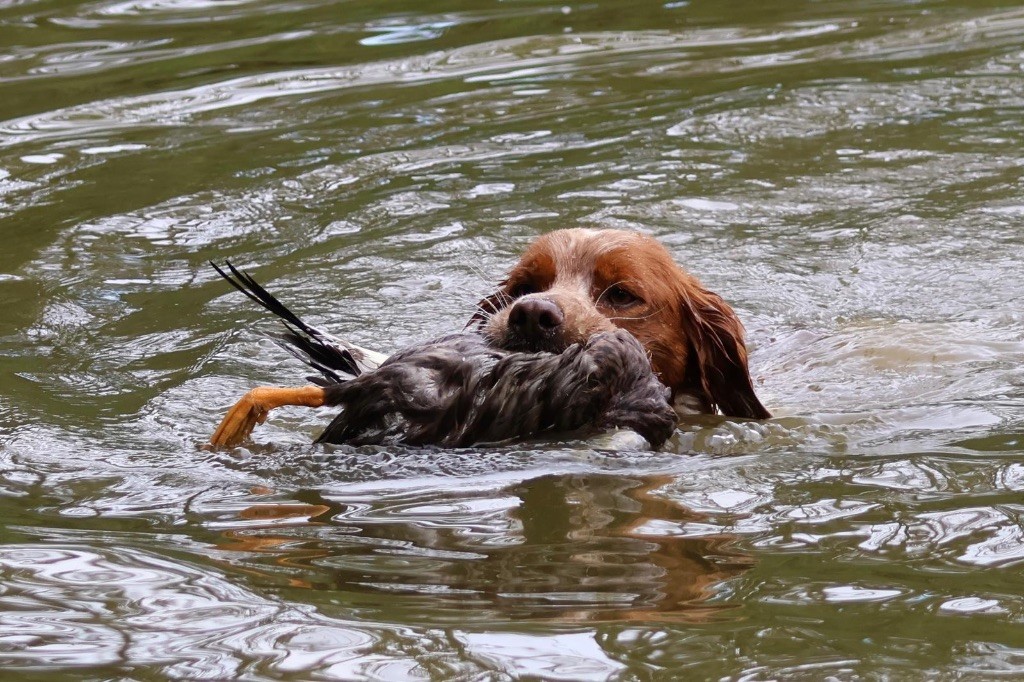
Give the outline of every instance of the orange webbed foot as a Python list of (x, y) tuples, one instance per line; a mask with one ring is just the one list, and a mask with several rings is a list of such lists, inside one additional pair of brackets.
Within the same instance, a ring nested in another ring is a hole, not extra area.
[(324, 389), (314, 386), (296, 388), (260, 387), (249, 390), (228, 412), (209, 441), (212, 447), (235, 447), (249, 437), (256, 425), (264, 423), (271, 409), (287, 405), (314, 407), (322, 406), (324, 402)]

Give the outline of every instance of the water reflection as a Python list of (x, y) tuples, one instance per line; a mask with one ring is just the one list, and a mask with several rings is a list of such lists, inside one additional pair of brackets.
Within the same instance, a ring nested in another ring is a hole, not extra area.
[[(593, 475), (569, 475), (532, 478), (495, 493), (469, 498), (452, 492), (392, 500), (390, 504), (352, 504), (333, 494), (307, 490), (294, 496), (303, 503), (260, 504), (246, 508), (238, 515), (244, 526), (223, 531), (218, 547), (239, 555), (231, 561), (278, 584), (311, 589), (349, 592), (383, 592), (407, 597), (407, 608), (428, 608), (441, 619), (501, 621), (510, 617), (554, 619), (564, 622), (675, 620), (704, 620), (721, 614), (727, 604), (713, 602), (718, 584), (747, 570), (753, 560), (734, 549), (730, 535), (702, 533), (696, 538), (679, 531), (680, 525), (700, 522), (703, 518), (658, 492), (670, 478)], [(673, 527), (674, 533), (659, 533), (659, 527)]]

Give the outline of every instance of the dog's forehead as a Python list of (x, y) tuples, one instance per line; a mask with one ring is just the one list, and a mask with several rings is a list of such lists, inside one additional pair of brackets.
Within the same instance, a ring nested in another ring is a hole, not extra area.
[(620, 230), (602, 230), (583, 228), (554, 231), (534, 242), (533, 248), (551, 257), (558, 277), (591, 276), (598, 261), (604, 255), (638, 245), (642, 239), (639, 234)]

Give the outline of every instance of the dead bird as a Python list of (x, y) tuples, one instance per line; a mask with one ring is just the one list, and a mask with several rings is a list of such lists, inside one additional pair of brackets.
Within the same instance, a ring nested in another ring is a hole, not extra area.
[(360, 444), (393, 443), (463, 447), (586, 429), (630, 428), (640, 434), (657, 450), (672, 434), (677, 420), (668, 389), (654, 374), (643, 346), (629, 332), (620, 329), (594, 334), (582, 343), (571, 344), (561, 352), (515, 352), (491, 346), (482, 334), (471, 332), (453, 334), (403, 349), (389, 357), (355, 346), (305, 323), (245, 272), (226, 262), (226, 271), (211, 262), (219, 274), (242, 293), (280, 318), (287, 330), (277, 338), (281, 345), (320, 374), (307, 378), (313, 385), (295, 388), (263, 387), (252, 389), (228, 412), (211, 439), (212, 446), (230, 447), (242, 442), (273, 408), (289, 405), (342, 407), (316, 442)]

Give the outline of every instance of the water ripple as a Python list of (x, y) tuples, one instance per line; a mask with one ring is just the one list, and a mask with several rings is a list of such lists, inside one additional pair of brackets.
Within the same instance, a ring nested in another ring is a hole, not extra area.
[[(201, 571), (139, 551), (123, 548), (106, 552), (72, 545), (7, 545), (0, 547), (0, 571), (4, 579), (2, 623), (6, 634), (0, 640), (0, 659), (9, 670), (31, 667), (42, 657), (51, 665), (96, 668), (108, 665), (161, 665), (170, 677), (235, 676), (254, 660), (265, 659), (268, 669), (294, 670), (299, 659), (307, 671), (330, 665), (334, 661), (354, 658), (373, 644), (375, 637), (355, 627), (335, 625), (295, 608), (270, 601), (224, 580), (219, 574)], [(176, 635), (167, 637), (170, 628)], [(294, 654), (285, 653), (294, 646)]]
[(660, 33), (574, 35), (570, 38), (528, 38), (474, 46), (408, 59), (366, 63), (349, 67), (304, 69), (242, 77), (187, 89), (97, 102), (0, 122), (0, 147), (63, 137), (69, 135), (81, 138), (102, 132), (149, 126), (177, 126), (192, 123), (197, 116), (224, 109), (252, 105), (268, 98), (289, 97), (371, 86), (419, 83), (443, 79), (500, 78), (502, 72), (514, 68), (516, 73), (534, 64), (552, 72), (568, 67), (595, 51), (606, 59), (621, 59), (624, 55), (728, 42), (733, 45), (776, 41), (812, 35), (818, 29), (796, 29), (765, 32), (728, 32), (721, 35), (678, 35)]
[[(0, 6), (0, 33), (10, 47), (0, 59), (0, 210), (7, 240), (0, 254), (0, 369), (8, 379), (0, 403), (0, 507), (9, 537), (0, 550), (0, 659), (6, 669), (107, 678), (142, 668), (167, 678), (479, 679), (892, 677), (1014, 675), (1022, 669), (1020, 597), (1024, 326), (1021, 268), (1021, 10), (952, 4), (824, 3), (770, 7), (683, 3), (484, 6), (427, 12), (389, 5), (291, 1), (98, 0), (76, 5), (18, 1)], [(533, 235), (570, 224), (643, 229), (736, 308), (747, 327), (754, 381), (777, 418), (761, 424), (714, 417), (686, 420), (663, 453), (644, 452), (630, 435), (457, 451), (312, 446), (326, 413), (281, 409), (244, 448), (212, 453), (199, 448), (227, 406), (254, 385), (298, 382), (305, 373), (263, 338), (274, 325), (217, 280), (206, 260), (235, 257), (315, 323), (384, 351), (459, 327)]]

